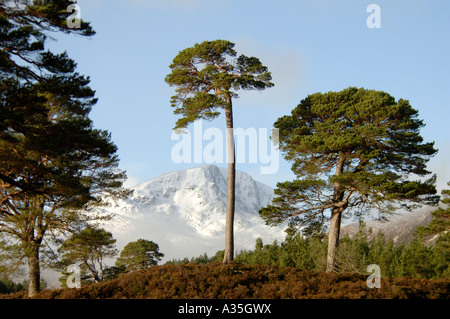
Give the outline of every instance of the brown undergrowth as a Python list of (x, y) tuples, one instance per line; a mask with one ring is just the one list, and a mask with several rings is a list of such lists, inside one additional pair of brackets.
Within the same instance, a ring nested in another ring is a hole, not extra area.
[[(379, 298), (387, 299), (396, 298), (425, 298), (429, 299), (440, 298), (449, 298), (450, 279), (439, 279), (433, 280), (404, 277), (392, 279), (382, 278), (381, 283), (381, 288), (368, 288), (366, 282), (367, 276), (347, 273), (331, 274), (301, 270), (296, 268), (258, 265), (249, 265), (212, 263), (201, 265), (191, 263), (186, 265), (172, 265), (154, 266), (146, 270), (126, 274), (116, 279), (75, 289), (67, 288), (41, 291), (35, 298), (46, 299), (133, 299), (152, 298), (161, 299), (165, 298), (202, 299), (246, 299), (250, 298), (265, 299), (277, 299), (282, 298), (289, 299), (346, 298), (357, 299), (366, 298), (370, 299)], [(14, 294), (0, 296), (0, 298), (26, 298), (26, 291)]]

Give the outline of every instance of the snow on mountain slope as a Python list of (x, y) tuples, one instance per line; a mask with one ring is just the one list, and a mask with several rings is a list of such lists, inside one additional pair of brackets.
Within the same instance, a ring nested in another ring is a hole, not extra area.
[[(126, 243), (142, 238), (157, 242), (161, 252), (165, 254), (163, 261), (177, 258), (194, 257), (206, 252), (209, 256), (224, 248), (225, 237), (224, 233), (225, 227), (227, 188), (227, 169), (211, 165), (207, 165), (165, 174), (134, 187), (134, 194), (125, 200), (110, 201), (108, 206), (100, 209), (104, 212), (112, 212), (116, 215), (111, 221), (101, 226), (112, 232), (117, 241), (117, 248), (121, 250)], [(236, 178), (235, 227), (235, 249), (253, 249), (256, 238), (261, 237), (264, 243), (271, 243), (275, 240), (283, 241), (285, 225), (274, 227), (266, 226), (258, 213), (260, 208), (271, 203), (274, 194), (273, 189), (252, 179), (249, 175), (237, 170)]]

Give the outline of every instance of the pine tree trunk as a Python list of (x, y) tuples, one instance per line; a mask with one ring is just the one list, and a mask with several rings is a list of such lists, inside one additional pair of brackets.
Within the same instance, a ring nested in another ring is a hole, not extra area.
[(327, 263), (326, 272), (328, 273), (336, 271), (336, 262), (337, 252), (339, 241), (340, 232), (341, 218), (342, 213), (340, 208), (334, 208), (332, 212), (330, 223), (330, 230), (328, 236), (328, 244)]
[[(326, 272), (330, 273), (336, 271), (336, 260), (339, 241), (341, 222), (341, 218), (343, 210), (345, 210), (346, 206), (336, 206), (332, 208), (330, 224), (330, 230), (328, 236), (328, 246), (327, 259)], [(344, 191), (339, 183), (334, 183), (334, 187), (333, 202), (335, 204), (339, 203), (343, 200), (345, 191)], [(345, 155), (341, 154), (337, 162), (336, 167), (336, 176), (342, 174), (345, 159)]]
[(40, 275), (39, 252), (39, 245), (33, 242), (30, 246), (30, 252), (27, 258), (28, 262), (29, 280), (28, 297), (34, 297), (40, 290)]
[(223, 263), (226, 264), (230, 262), (234, 259), (234, 221), (235, 199), (235, 164), (234, 143), (233, 120), (231, 99), (228, 95), (227, 100), (229, 107), (225, 109), (227, 132), (228, 163), (228, 178), (227, 201), (226, 221), (225, 238), (225, 249)]

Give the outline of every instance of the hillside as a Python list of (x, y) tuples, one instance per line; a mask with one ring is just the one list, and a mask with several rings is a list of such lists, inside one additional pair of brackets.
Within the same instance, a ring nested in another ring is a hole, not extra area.
[[(430, 223), (432, 219), (431, 212), (437, 208), (435, 207), (426, 206), (418, 210), (410, 212), (405, 212), (392, 216), (389, 220), (384, 222), (376, 220), (369, 220), (365, 222), (367, 229), (372, 229), (372, 233), (370, 234), (368, 239), (372, 239), (376, 237), (377, 233), (382, 232), (387, 238), (392, 239), (395, 244), (401, 244), (399, 243), (408, 244), (414, 237), (414, 231), (417, 226), (424, 226)], [(352, 223), (342, 227), (341, 232), (341, 237), (348, 235), (352, 237), (359, 232), (359, 223)]]
[[(429, 280), (404, 277), (390, 280), (382, 277), (380, 289), (368, 289), (366, 282), (367, 276), (352, 274), (331, 274), (301, 270), (296, 268), (257, 265), (253, 266), (236, 264), (224, 265), (220, 263), (212, 263), (201, 265), (191, 263), (186, 265), (173, 265), (155, 266), (143, 271), (127, 274), (117, 279), (76, 289), (67, 289), (44, 290), (35, 298), (42, 299), (138, 299), (146, 298), (169, 299), (246, 299), (250, 298), (265, 299), (310, 299), (349, 298), (353, 299), (420, 298), (449, 298), (450, 279)], [(0, 298), (26, 298), (26, 293), (22, 292), (17, 294), (0, 296)]]

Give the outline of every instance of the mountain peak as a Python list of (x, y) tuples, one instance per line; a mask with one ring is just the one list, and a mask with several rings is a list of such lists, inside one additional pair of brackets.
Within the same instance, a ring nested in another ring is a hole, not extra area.
[[(143, 238), (157, 242), (168, 259), (197, 256), (204, 253), (212, 254), (224, 248), (224, 237), (226, 214), (227, 188), (227, 168), (221, 168), (214, 165), (205, 165), (167, 173), (133, 187), (134, 193), (127, 199), (112, 203), (105, 209), (115, 214), (114, 220), (102, 226), (112, 232), (117, 241), (119, 247), (131, 241)], [(259, 209), (271, 203), (274, 195), (273, 189), (268, 186), (256, 181), (249, 175), (241, 171), (236, 171), (235, 224), (235, 249), (250, 249), (254, 247), (256, 239), (260, 236), (266, 242), (285, 239), (284, 226), (274, 227), (267, 226), (259, 215)]]

